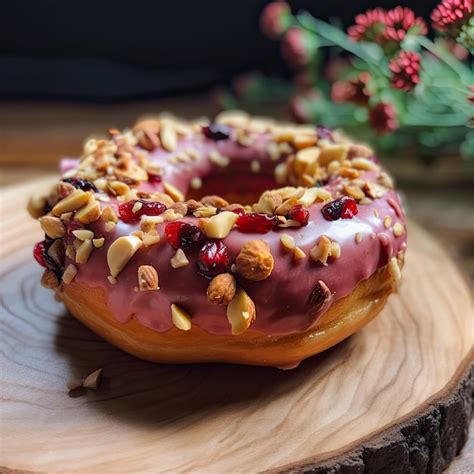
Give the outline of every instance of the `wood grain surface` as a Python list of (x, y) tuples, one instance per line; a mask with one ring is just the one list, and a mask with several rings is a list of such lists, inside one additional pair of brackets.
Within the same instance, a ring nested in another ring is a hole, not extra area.
[[(31, 259), (31, 244), (41, 237), (39, 227), (23, 210), (28, 193), (54, 182), (51, 174), (6, 189), (2, 192), (1, 259), (1, 416), (0, 465), (9, 469), (35, 471), (130, 472), (144, 471), (177, 472), (247, 472), (323, 464), (363, 443), (373, 442), (410, 420), (416, 420), (439, 402), (450, 399), (462, 380), (472, 362), (473, 328), (472, 298), (466, 282), (438, 244), (415, 224), (409, 227), (409, 247), (403, 282), (398, 295), (392, 296), (382, 314), (360, 332), (331, 350), (304, 362), (299, 368), (291, 371), (217, 364), (186, 366), (155, 365), (135, 359), (110, 346), (67, 314), (50, 292), (39, 286), (41, 270)], [(104, 368), (104, 380), (98, 392), (79, 393), (77, 397), (68, 396), (66, 385), (68, 381), (88, 374), (99, 367)]]

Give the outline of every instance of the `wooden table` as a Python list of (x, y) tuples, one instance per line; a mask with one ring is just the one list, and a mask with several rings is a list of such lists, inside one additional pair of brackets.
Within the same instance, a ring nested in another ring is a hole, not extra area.
[[(132, 124), (137, 117), (154, 111), (169, 110), (184, 116), (196, 116), (209, 112), (202, 97), (194, 97), (184, 100), (171, 99), (153, 102), (115, 105), (15, 103), (0, 104), (2, 112), (0, 116), (0, 184), (5, 190), (26, 180), (39, 178), (55, 170), (58, 159), (62, 156), (78, 156), (84, 137), (97, 132), (104, 133), (110, 127), (122, 127)], [(474, 278), (474, 217), (472, 213), (474, 198), (469, 172), (459, 171), (459, 162), (442, 161), (435, 170), (425, 169), (414, 162), (405, 162), (401, 165), (397, 161), (389, 165), (401, 183), (410, 215), (421, 223), (440, 240), (458, 261), (472, 282)], [(450, 466), (449, 472), (474, 472), (474, 429), (471, 424), (470, 438), (461, 454)], [(428, 186), (419, 186), (420, 182), (417, 178), (421, 172), (427, 175)], [(279, 115), (280, 111), (271, 111)]]

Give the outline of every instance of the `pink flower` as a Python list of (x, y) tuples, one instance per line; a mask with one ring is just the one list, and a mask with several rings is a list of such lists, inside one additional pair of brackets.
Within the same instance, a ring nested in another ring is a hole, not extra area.
[(331, 99), (335, 102), (341, 103), (348, 102), (353, 102), (364, 105), (368, 103), (370, 95), (367, 85), (371, 77), (368, 72), (361, 72), (356, 79), (348, 80), (340, 80), (333, 83), (331, 90)]
[(354, 41), (373, 41), (378, 43), (380, 41), (385, 30), (386, 18), (386, 11), (381, 8), (368, 9), (365, 13), (357, 15), (355, 19), (356, 24), (348, 28), (348, 36)]
[(397, 129), (399, 124), (397, 119), (396, 110), (393, 104), (380, 102), (374, 106), (369, 109), (369, 120), (371, 125), (377, 132), (381, 134), (391, 132)]
[(289, 25), (290, 9), (289, 5), (283, 1), (275, 1), (267, 5), (262, 12), (260, 18), (260, 27), (263, 33), (268, 37), (272, 39), (277, 39), (286, 31)]
[(427, 34), (427, 27), (423, 19), (415, 16), (414, 12), (410, 9), (399, 6), (387, 12), (386, 21), (386, 29), (384, 33), (384, 38), (390, 41), (401, 42), (407, 34), (419, 35), (423, 35)]
[(431, 14), (432, 23), (434, 28), (442, 32), (451, 32), (456, 36), (459, 30), (471, 15), (473, 10), (473, 0), (442, 0), (440, 4), (435, 8)]
[(393, 87), (399, 89), (407, 91), (411, 91), (420, 81), (419, 75), (421, 58), (419, 54), (411, 51), (401, 51), (397, 57), (390, 61), (389, 67), (392, 73), (391, 79)]
[(307, 65), (309, 63), (311, 55), (311, 50), (304, 32), (302, 29), (295, 27), (291, 27), (287, 32), (283, 38), (281, 46), (282, 55), (289, 64), (297, 68)]
[(301, 123), (306, 123), (310, 122), (311, 116), (310, 112), (311, 104), (319, 100), (321, 96), (318, 90), (312, 89), (304, 93), (293, 96), (290, 102), (289, 107), (289, 111), (291, 116), (296, 122)]

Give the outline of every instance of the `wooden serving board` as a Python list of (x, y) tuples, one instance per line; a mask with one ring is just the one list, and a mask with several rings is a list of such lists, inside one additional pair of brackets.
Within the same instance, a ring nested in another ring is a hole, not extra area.
[[(413, 223), (409, 228), (409, 246), (400, 293), (391, 297), (383, 312), (360, 332), (331, 350), (302, 363), (299, 368), (287, 372), (276, 369), (213, 364), (207, 365), (156, 365), (135, 359), (109, 345), (68, 315), (50, 291), (39, 287), (41, 270), (31, 259), (31, 245), (42, 237), (38, 225), (23, 212), (26, 196), (51, 181), (47, 176), (2, 191), (1, 254), (1, 366), (0, 471), (163, 472), (245, 473), (263, 471), (361, 472), (365, 469), (374, 472), (437, 472), (446, 467), (465, 442), (471, 412), (473, 373), (474, 312), (468, 285), (438, 243)], [(66, 382), (85, 376), (101, 366), (105, 377), (98, 391), (68, 395)]]

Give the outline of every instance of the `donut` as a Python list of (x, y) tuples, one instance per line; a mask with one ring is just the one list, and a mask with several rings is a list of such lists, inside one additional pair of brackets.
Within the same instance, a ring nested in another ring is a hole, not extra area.
[(43, 268), (42, 285), (53, 290), (72, 315), (112, 344), (140, 358), (159, 363), (223, 362), (289, 368), (347, 338), (379, 314), (390, 294), (398, 289), (406, 246), (406, 224), (403, 209), (393, 183), (370, 147), (355, 142), (340, 131), (309, 125), (295, 125), (234, 111), (221, 113), (211, 122), (206, 119), (185, 121), (166, 114), (140, 120), (131, 130), (110, 129), (107, 138), (86, 140), (81, 159), (62, 159), (60, 180), (47, 195), (33, 195), (27, 206), (45, 233), (45, 239), (34, 246), (33, 255)]

